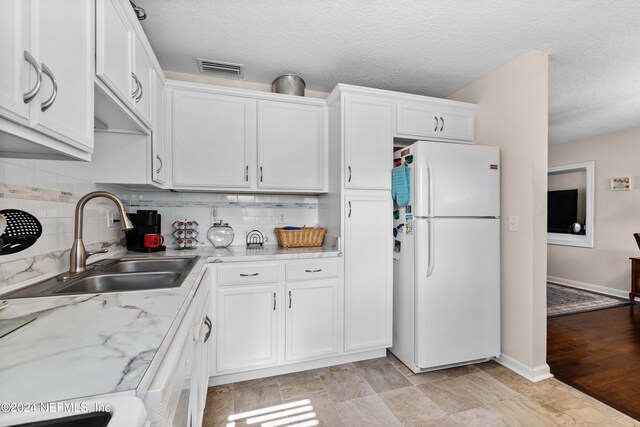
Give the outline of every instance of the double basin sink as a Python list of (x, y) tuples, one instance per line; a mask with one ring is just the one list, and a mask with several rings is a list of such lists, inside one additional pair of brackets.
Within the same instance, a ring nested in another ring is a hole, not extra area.
[(121, 292), (173, 288), (180, 286), (197, 261), (198, 257), (160, 257), (156, 258), (132, 258), (108, 259), (92, 265), (89, 271), (74, 275), (64, 274), (3, 295), (3, 299), (38, 297), (80, 294)]

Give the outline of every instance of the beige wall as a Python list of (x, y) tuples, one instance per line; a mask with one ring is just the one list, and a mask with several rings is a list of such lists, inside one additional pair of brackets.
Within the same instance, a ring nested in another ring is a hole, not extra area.
[[(271, 85), (260, 83), (247, 81), (240, 79), (229, 79), (217, 77), (211, 75), (186, 73), (164, 70), (165, 77), (168, 79), (196, 83), (208, 84), (212, 85), (244, 89), (267, 92), (271, 92)], [(326, 99), (329, 94), (325, 92), (306, 90), (304, 95), (308, 97)]]
[[(548, 369), (546, 362), (546, 204), (547, 178), (548, 118), (548, 55), (541, 51), (533, 50), (453, 94), (448, 98), (478, 104), (475, 133), (478, 144), (499, 146), (501, 151), (501, 211), (502, 351), (503, 355), (530, 370), (529, 376), (540, 379)], [(514, 232), (507, 231), (508, 215), (519, 216), (519, 230)]]
[[(640, 232), (640, 189), (636, 189), (640, 184), (640, 128), (567, 143), (551, 145), (549, 149), (549, 166), (554, 166), (593, 160), (595, 164), (594, 171), (594, 248), (586, 248), (552, 245), (548, 246), (548, 274), (552, 280), (561, 279), (566, 283), (593, 285), (612, 289), (622, 295), (630, 290), (630, 262), (628, 258), (632, 256), (640, 256), (640, 252), (632, 235), (635, 232)], [(609, 178), (632, 176), (632, 191), (609, 191)]]

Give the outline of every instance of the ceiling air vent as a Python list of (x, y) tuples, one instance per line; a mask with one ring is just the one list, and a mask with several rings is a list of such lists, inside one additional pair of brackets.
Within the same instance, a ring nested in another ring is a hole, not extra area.
[(197, 58), (198, 67), (201, 73), (224, 75), (228, 77), (232, 77), (241, 78), (243, 77), (244, 68), (244, 64), (237, 64), (218, 61), (207, 60), (205, 59)]

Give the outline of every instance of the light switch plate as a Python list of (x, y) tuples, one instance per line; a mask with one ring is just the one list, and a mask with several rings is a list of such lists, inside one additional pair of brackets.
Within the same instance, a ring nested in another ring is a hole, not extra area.
[(519, 220), (518, 216), (509, 216), (508, 219), (508, 231), (517, 232), (518, 230)]

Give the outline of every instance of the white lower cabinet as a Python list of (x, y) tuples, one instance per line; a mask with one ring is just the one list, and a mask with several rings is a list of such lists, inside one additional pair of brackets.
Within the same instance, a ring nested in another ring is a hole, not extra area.
[(211, 268), (207, 266), (176, 332), (144, 397), (144, 404), (147, 410), (148, 420), (151, 427), (180, 426), (198, 426), (202, 425), (208, 385), (212, 330), (211, 279)]
[(338, 306), (338, 280), (336, 279), (312, 282), (301, 282), (287, 283), (286, 288), (287, 292), (286, 329), (286, 346), (285, 361), (289, 362), (305, 360), (334, 355), (339, 352), (339, 332), (340, 328)]
[(215, 294), (217, 299), (215, 304), (216, 320), (216, 351), (212, 361), (212, 375), (223, 375), (334, 356), (342, 353), (342, 317), (341, 278), (339, 274), (340, 258), (316, 260), (274, 261), (258, 262), (239, 262), (216, 266)]
[(280, 285), (276, 284), (266, 285), (242, 285), (219, 287), (217, 291), (217, 308), (216, 313), (217, 329), (216, 372), (233, 372), (266, 367), (278, 365), (281, 361), (279, 354), (279, 329), (278, 301)]
[(390, 192), (380, 192), (368, 191), (355, 195), (347, 195), (345, 201), (346, 208), (345, 217), (344, 255), (345, 259), (345, 351), (361, 351), (391, 346), (392, 338), (392, 253), (393, 249), (392, 232), (393, 226), (392, 213), (393, 207)]

